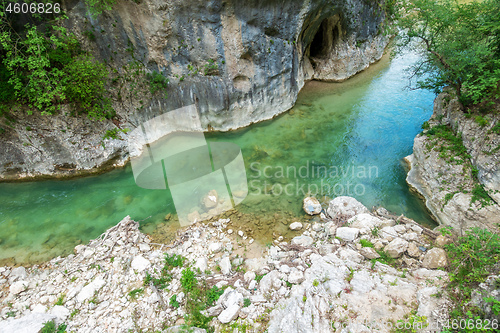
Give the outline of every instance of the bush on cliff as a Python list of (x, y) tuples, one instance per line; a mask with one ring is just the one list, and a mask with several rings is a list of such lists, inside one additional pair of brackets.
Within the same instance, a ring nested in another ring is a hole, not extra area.
[(65, 28), (58, 25), (57, 21), (39, 25), (29, 24), (21, 31), (16, 31), (9, 20), (4, 16), (0, 15), (0, 29), (1, 83), (2, 93), (0, 103), (4, 106), (17, 103), (28, 106), (30, 115), (34, 110), (39, 110), (42, 115), (56, 114), (64, 103), (71, 103), (76, 111), (85, 113), (91, 118), (99, 119), (110, 118), (114, 115), (110, 101), (106, 97), (105, 86), (107, 82), (108, 72), (105, 66), (83, 52), (76, 37)]
[(399, 46), (410, 46), (413, 41), (419, 41), (417, 49), (423, 50), (421, 60), (412, 68), (413, 76), (418, 78), (417, 87), (429, 89), (439, 93), (445, 85), (453, 87), (462, 104), (466, 106), (491, 101), (500, 97), (500, 0), (471, 1), (465, 3), (455, 0), (405, 0), (399, 3), (397, 24), (402, 32), (399, 37)]

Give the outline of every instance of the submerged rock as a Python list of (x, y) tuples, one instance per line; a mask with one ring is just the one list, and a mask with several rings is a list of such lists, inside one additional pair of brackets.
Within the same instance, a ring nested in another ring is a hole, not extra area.
[(302, 229), (302, 223), (298, 222), (294, 222), (289, 225), (290, 230), (293, 230), (294, 231)]
[(312, 215), (316, 215), (320, 213), (322, 209), (321, 204), (318, 199), (317, 199), (313, 197), (306, 197), (303, 201), (303, 209), (307, 214)]

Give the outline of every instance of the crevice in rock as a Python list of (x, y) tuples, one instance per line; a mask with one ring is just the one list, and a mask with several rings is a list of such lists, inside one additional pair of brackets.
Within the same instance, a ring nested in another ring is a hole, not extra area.
[(319, 63), (326, 60), (330, 57), (331, 53), (342, 38), (342, 29), (340, 15), (338, 14), (326, 18), (322, 21), (314, 35), (311, 42), (306, 49), (305, 53), (308, 57), (313, 67), (316, 68)]

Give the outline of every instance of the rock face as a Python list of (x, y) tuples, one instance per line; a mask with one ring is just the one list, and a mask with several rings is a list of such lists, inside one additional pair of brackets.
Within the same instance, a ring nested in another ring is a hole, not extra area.
[[(91, 18), (83, 1), (72, 2), (65, 12), (69, 17), (68, 26), (95, 56), (126, 75), (124, 66), (132, 61), (143, 64), (146, 72), (157, 71), (170, 80), (167, 90), (154, 96), (144, 95), (144, 99), (120, 97), (116, 94), (113, 105), (122, 128), (134, 129), (142, 123), (166, 112), (195, 103), (204, 129), (226, 130), (238, 128), (261, 120), (268, 119), (291, 108), (304, 81), (311, 79), (341, 81), (362, 70), (381, 57), (389, 39), (381, 33), (385, 12), (378, 4), (359, 0), (295, 0), (283, 2), (250, 0), (245, 2), (188, 0), (183, 2), (168, 0), (145, 0), (138, 4), (134, 2), (117, 3), (112, 11)], [(104, 148), (101, 144), (103, 133), (117, 127), (110, 121), (98, 122), (62, 116), (71, 110), (63, 109), (60, 116), (48, 117), (17, 115), (14, 129), (4, 125), (5, 131), (0, 137), (0, 179), (11, 179), (49, 175), (68, 176), (97, 171), (107, 166), (123, 165), (128, 157), (125, 140), (106, 140)], [(89, 31), (96, 31), (93, 42), (85, 34)]]
[[(429, 121), (430, 127), (442, 125), (449, 126), (455, 134), (460, 136), (469, 157), (454, 156), (455, 152), (450, 152), (445, 148), (443, 154), (440, 149), (450, 144), (431, 135), (418, 135), (414, 141), (413, 154), (405, 158), (411, 167), (406, 179), (408, 184), (423, 197), (429, 210), (440, 224), (453, 227), (459, 234), (461, 229), (467, 229), (475, 226), (492, 230), (496, 230), (495, 223), (500, 215), (500, 166), (498, 162), (500, 158), (500, 133), (491, 130), (500, 120), (499, 114), (486, 116), (488, 124), (484, 126), (479, 125), (473, 117), (467, 118), (460, 108), (456, 99), (451, 99), (447, 92), (443, 92), (436, 99), (434, 103), (434, 113)], [(485, 200), (478, 197), (477, 193), (481, 191), (482, 185), (490, 198)]]

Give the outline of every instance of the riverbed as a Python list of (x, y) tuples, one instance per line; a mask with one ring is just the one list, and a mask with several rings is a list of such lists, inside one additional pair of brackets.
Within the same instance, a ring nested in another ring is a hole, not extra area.
[[(434, 224), (420, 199), (411, 193), (405, 181), (406, 173), (402, 158), (412, 153), (413, 138), (421, 131), (421, 124), (432, 115), (433, 94), (426, 91), (406, 89), (408, 82), (404, 69), (418, 59), (412, 53), (390, 60), (388, 55), (365, 71), (342, 83), (308, 82), (302, 90), (294, 107), (287, 112), (271, 120), (255, 124), (240, 130), (222, 133), (205, 133), (209, 142), (231, 142), (237, 144), (241, 149), (247, 172), (249, 194), (231, 215), (241, 228), (254, 231), (252, 235), (257, 241), (268, 242), (274, 232), (286, 235), (288, 223), (307, 219), (302, 209), (302, 198), (307, 195), (313, 195), (327, 202), (329, 198), (341, 195), (353, 196), (368, 207), (381, 206), (396, 214), (403, 214), (425, 225)], [(0, 183), (0, 264), (31, 264), (70, 253), (74, 246), (96, 237), (127, 215), (141, 222), (142, 230), (153, 235), (159, 241), (167, 241), (179, 227), (169, 190), (149, 190), (140, 188), (134, 183), (131, 168), (127, 166), (101, 175), (68, 180), (9, 183)]]

